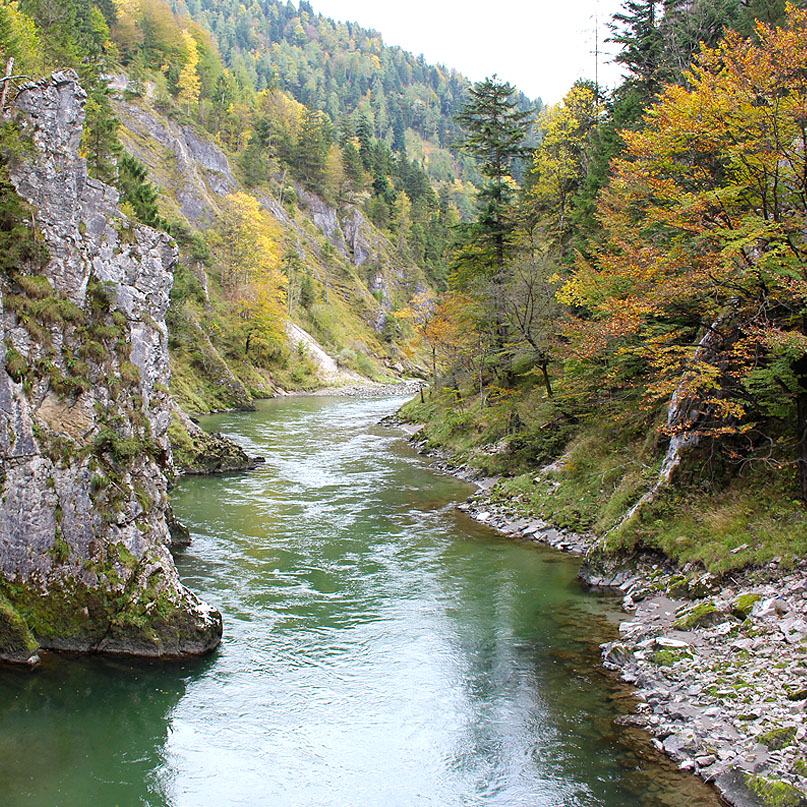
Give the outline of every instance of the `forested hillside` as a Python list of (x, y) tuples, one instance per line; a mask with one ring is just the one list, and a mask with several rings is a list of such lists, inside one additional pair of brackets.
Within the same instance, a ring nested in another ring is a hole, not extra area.
[(525, 150), (527, 130), (511, 87), (491, 79), (474, 86), (462, 111), (466, 147), (485, 177), (475, 222), (463, 225), (451, 259), (451, 290), (438, 299), (419, 301), (415, 322), (433, 357), (434, 388), (429, 401), (408, 406), (409, 418), (426, 422), (427, 437), (483, 471), (506, 475), (496, 495), (557, 525), (596, 533), (605, 549), (652, 548), (682, 561), (699, 560), (714, 570), (805, 554), (807, 489), (807, 283), (805, 229), (807, 12), (776, 2), (662, 2), (627, 0), (610, 25), (627, 78), (610, 96), (582, 79), (539, 120), (544, 137), (521, 184), (512, 168)]
[[(441, 65), (432, 65), (400, 48), (385, 45), (380, 34), (354, 23), (338, 23), (316, 12), (307, 1), (296, 6), (277, 0), (248, 4), (227, 0), (174, 0), (174, 9), (195, 19), (214, 36), (225, 64), (242, 80), (259, 90), (277, 86), (311, 109), (325, 111), (342, 136), (361, 136), (364, 131), (384, 142), (396, 154), (405, 153), (424, 167), (445, 192), (452, 191), (464, 210), (470, 211), (467, 181), (479, 177), (473, 162), (462, 155), (457, 147), (463, 133), (456, 119), (471, 83), (456, 71)], [(515, 100), (519, 108), (540, 111), (541, 105), (518, 92)]]
[[(419, 158), (411, 159), (393, 143), (370, 109), (345, 118), (302, 104), (273, 81), (269, 86), (245, 72), (240, 62), (227, 68), (211, 35), (187, 16), (176, 16), (162, 0), (112, 2), (24, 0), (0, 5), (0, 47), (4, 62), (14, 59), (8, 99), (24, 81), (55, 68), (74, 67), (88, 95), (82, 150), (93, 176), (118, 188), (125, 215), (169, 232), (181, 247), (168, 321), (174, 367), (173, 390), (181, 403), (195, 411), (248, 405), (252, 398), (282, 389), (306, 388), (338, 379), (322, 376), (308, 343), (285, 322), (303, 326), (338, 360), (342, 381), (352, 373), (380, 379), (415, 370), (419, 361), (410, 319), (395, 316), (415, 294), (447, 286), (447, 251), (452, 238), (450, 229), (462, 216), (456, 202), (468, 201), (470, 185), (454, 176), (452, 161), (438, 193)], [(8, 128), (3, 136), (7, 160), (21, 147)], [(407, 54), (399, 54), (403, 64), (415, 64)], [(416, 121), (406, 118), (410, 138)], [(432, 74), (422, 65), (420, 80)]]

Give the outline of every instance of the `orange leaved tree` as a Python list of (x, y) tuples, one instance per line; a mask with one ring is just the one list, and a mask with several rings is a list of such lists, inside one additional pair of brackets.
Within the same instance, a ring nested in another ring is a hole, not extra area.
[(744, 460), (759, 450), (760, 443), (791, 433), (789, 459), (798, 464), (801, 497), (807, 501), (807, 12), (790, 8), (785, 27), (758, 26), (756, 40), (745, 40), (732, 32), (714, 49), (703, 49), (688, 76), (689, 88), (668, 87), (648, 114), (640, 131), (623, 133), (628, 149), (614, 165), (614, 179), (600, 199), (600, 215), (608, 240), (591, 262), (582, 261), (560, 294), (582, 314), (570, 327), (575, 349), (582, 358), (599, 360), (611, 384), (638, 385), (649, 399), (672, 395), (667, 426), (676, 451), (710, 437)]
[(454, 292), (447, 292), (440, 299), (429, 289), (416, 294), (408, 306), (396, 313), (398, 318), (411, 322), (418, 338), (429, 349), (432, 379), (432, 391), (438, 387), (438, 358), (447, 363), (456, 363), (474, 335), (474, 329), (467, 312), (471, 306), (470, 300), (465, 296)]

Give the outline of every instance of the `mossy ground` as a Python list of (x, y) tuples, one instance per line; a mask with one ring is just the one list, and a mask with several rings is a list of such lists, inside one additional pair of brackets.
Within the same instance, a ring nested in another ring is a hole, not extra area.
[(652, 660), (656, 665), (664, 667), (670, 667), (680, 660), (693, 657), (689, 651), (675, 650), (668, 648), (660, 648), (653, 653)]
[(672, 626), (674, 629), (686, 631), (698, 627), (708, 626), (725, 620), (725, 615), (717, 608), (713, 602), (707, 601), (699, 603), (693, 607), (686, 607), (680, 610), (675, 621)]
[(85, 563), (84, 570), (97, 576), (97, 584), (91, 585), (82, 578), (67, 575), (57, 583), (48, 585), (46, 596), (38, 585), (30, 581), (0, 579), (0, 597), (11, 603), (34, 637), (44, 646), (89, 646), (97, 642), (108, 629), (113, 616), (126, 604), (125, 585), (139, 563), (123, 543), (108, 546), (105, 556)]
[(659, 551), (681, 564), (694, 561), (716, 573), (779, 559), (786, 563), (807, 554), (807, 508), (798, 500), (795, 475), (759, 462), (740, 469), (714, 469), (706, 457), (694, 455), (685, 471), (651, 503), (642, 506), (635, 517), (620, 527), (622, 517), (656, 481), (668, 440), (659, 431), (660, 415), (640, 411), (635, 402), (625, 401), (619, 414), (604, 412), (601, 419), (573, 422), (563, 414), (563, 405), (547, 400), (539, 388), (517, 390), (508, 398), (490, 398), (480, 407), (478, 396), (443, 389), (422, 402), (417, 397), (401, 410), (405, 419), (426, 424), (423, 434), (429, 445), (447, 450), (453, 456), (485, 473), (504, 477), (492, 491), (493, 498), (524, 514), (539, 516), (558, 527), (605, 536), (604, 549), (611, 553), (626, 553), (640, 548)]
[(78, 649), (91, 646), (100, 639), (108, 628), (110, 616), (114, 611), (114, 603), (111, 599), (111, 592), (104, 592), (79, 581), (66, 579), (58, 585), (49, 587), (46, 595), (34, 584), (20, 581), (0, 581), (0, 588), (22, 618), (33, 636), (45, 647), (74, 647)]
[(733, 614), (739, 618), (744, 619), (749, 616), (755, 603), (761, 599), (759, 594), (741, 594), (732, 604)]
[(745, 778), (746, 784), (751, 792), (758, 796), (767, 807), (805, 807), (807, 803), (807, 796), (787, 782), (767, 779), (761, 776), (747, 774)]
[(8, 600), (0, 593), (0, 657), (5, 657), (17, 660), (22, 660), (37, 650), (39, 644), (34, 637), (24, 619)]
[(147, 579), (141, 581), (138, 570), (150, 562), (147, 557), (138, 561), (122, 543), (109, 546), (105, 558), (85, 563), (84, 570), (95, 574), (98, 582), (90, 584), (77, 577), (68, 577), (48, 586), (46, 595), (34, 582), (0, 580), (0, 653), (33, 651), (40, 646), (54, 649), (91, 650), (100, 645), (105, 650), (119, 652), (122, 647), (130, 652), (149, 654), (167, 642), (172, 652), (177, 652), (186, 640), (196, 643), (195, 623), (175, 594), (166, 586), (162, 567), (157, 563)]
[(795, 726), (790, 726), (771, 730), (759, 737), (759, 741), (771, 750), (780, 750), (792, 744), (795, 740), (797, 731)]

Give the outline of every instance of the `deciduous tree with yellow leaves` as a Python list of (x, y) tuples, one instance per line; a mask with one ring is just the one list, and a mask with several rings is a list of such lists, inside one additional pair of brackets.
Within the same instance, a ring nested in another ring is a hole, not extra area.
[(467, 296), (457, 293), (447, 292), (440, 299), (429, 289), (415, 295), (409, 305), (395, 314), (398, 318), (411, 322), (419, 339), (429, 349), (432, 378), (432, 390), (438, 387), (438, 369), (441, 364), (456, 363), (462, 353), (470, 347), (474, 340), (474, 329), (470, 315), (472, 303)]
[(562, 257), (567, 253), (572, 230), (570, 214), (574, 197), (580, 190), (587, 173), (591, 131), (602, 118), (602, 110), (598, 100), (596, 87), (591, 82), (577, 82), (558, 105), (546, 109), (538, 120), (543, 132), (541, 145), (534, 154), (527, 201), (530, 214), (541, 226), (543, 239), (557, 248)]
[(218, 222), (219, 243), (223, 260), (221, 267), (222, 286), (234, 300), (241, 320), (246, 354), (258, 342), (266, 344), (278, 344), (283, 340), (286, 311), (286, 279), (280, 268), (281, 260), (278, 225), (269, 213), (261, 209), (259, 202), (253, 197), (243, 193), (237, 193), (226, 197), (223, 211)]
[(581, 260), (577, 272), (564, 288), (562, 299), (587, 313), (570, 328), (578, 354), (608, 367), (608, 383), (640, 386), (649, 400), (672, 395), (671, 411), (685, 416), (670, 419), (670, 431), (693, 441), (709, 437), (743, 462), (762, 450), (798, 465), (801, 498), (807, 501), (807, 12), (790, 7), (786, 26), (778, 29), (759, 23), (755, 41), (730, 32), (717, 48), (703, 50), (687, 78), (691, 89), (669, 86), (648, 114), (642, 130), (624, 133), (628, 152), (616, 162), (613, 182), (601, 198), (600, 215), (607, 237), (603, 248), (588, 262)]
[(197, 69), (199, 58), (195, 40), (189, 31), (183, 29), (182, 38), (186, 56), (186, 60), (179, 74), (177, 82), (178, 90), (177, 101), (190, 114), (192, 108), (198, 104), (201, 84)]

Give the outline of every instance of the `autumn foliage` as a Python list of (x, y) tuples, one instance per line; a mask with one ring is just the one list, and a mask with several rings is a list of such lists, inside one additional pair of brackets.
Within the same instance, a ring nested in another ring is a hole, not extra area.
[(730, 32), (716, 48), (703, 50), (688, 75), (689, 88), (670, 85), (647, 114), (642, 130), (624, 133), (627, 149), (615, 163), (613, 180), (600, 199), (599, 214), (605, 233), (604, 246), (587, 260), (580, 259), (574, 275), (561, 290), (561, 299), (579, 312), (568, 328), (575, 354), (585, 361), (598, 363), (611, 386), (639, 386), (648, 402), (675, 395), (689, 401), (690, 415), (677, 428), (719, 438), (743, 433), (751, 447), (778, 436), (776, 423), (789, 429), (802, 470), (802, 495), (807, 496), (807, 308), (807, 12), (790, 8), (787, 27), (777, 29), (759, 23), (755, 41)]
[(226, 259), (222, 267), (222, 287), (233, 298), (241, 321), (245, 347), (245, 354), (249, 354), (251, 345), (261, 344), (265, 347), (282, 343), (285, 338), (284, 324), (286, 317), (286, 278), (280, 270), (281, 256), (279, 244), (280, 229), (273, 217), (263, 209), (255, 198), (239, 191), (226, 197), (218, 225), (218, 243)]

